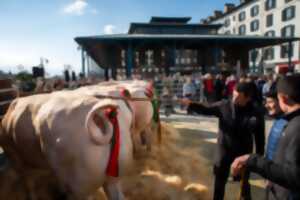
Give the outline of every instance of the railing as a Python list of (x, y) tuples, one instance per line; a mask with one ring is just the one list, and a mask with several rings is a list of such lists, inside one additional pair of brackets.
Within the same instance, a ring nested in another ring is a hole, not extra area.
[(17, 91), (12, 87), (12, 80), (10, 79), (0, 79), (0, 123), (2, 119), (8, 108), (10, 104), (18, 95)]

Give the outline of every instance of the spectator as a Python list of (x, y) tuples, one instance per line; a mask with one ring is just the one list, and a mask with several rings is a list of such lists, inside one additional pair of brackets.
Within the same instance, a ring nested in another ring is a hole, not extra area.
[(191, 100), (192, 100), (196, 92), (196, 90), (195, 86), (192, 82), (191, 78), (189, 77), (185, 79), (187, 80), (186, 81), (183, 86), (183, 97), (187, 98)]
[(275, 119), (271, 128), (268, 138), (268, 142), (266, 150), (266, 158), (272, 161), (277, 148), (279, 140), (284, 129), (287, 123), (287, 122), (283, 117), (283, 113), (281, 109), (280, 108), (277, 96), (276, 90), (273, 90), (266, 93), (266, 101), (265, 106), (268, 111), (269, 116), (273, 117)]
[(196, 92), (197, 98), (195, 98), (201, 102), (203, 102), (205, 98), (204, 97), (204, 88), (202, 79), (202, 75), (200, 74), (195, 78)]
[(204, 93), (208, 102), (213, 102), (214, 100), (214, 83), (212, 75), (208, 73), (204, 77)]
[(226, 86), (226, 96), (230, 99), (232, 97), (235, 86), (237, 82), (236, 79), (235, 75), (231, 74), (233, 75), (230, 75), (227, 79), (225, 84)]
[(225, 85), (224, 76), (222, 74), (218, 74), (216, 78), (215, 87), (215, 93), (216, 99), (214, 100), (218, 101), (222, 100), (224, 96), (225, 92)]
[(268, 92), (269, 92), (271, 87), (272, 87), (274, 81), (273, 80), (273, 76), (270, 74), (267, 78), (267, 82), (265, 83), (264, 84), (262, 88), (262, 95), (265, 97)]
[[(209, 115), (213, 115), (219, 118), (219, 131), (217, 153), (217, 158), (214, 167), (215, 180), (214, 195), (214, 200), (222, 200), (224, 197), (225, 187), (229, 173), (231, 164), (237, 157), (246, 153), (246, 152), (251, 153), (253, 149), (253, 135), (255, 139), (256, 152), (261, 155), (264, 153), (264, 116), (260, 109), (257, 109), (253, 103), (251, 97), (253, 96), (251, 87), (249, 83), (238, 83), (234, 90), (232, 100), (225, 100), (207, 106), (200, 103), (192, 103), (189, 99), (184, 99), (180, 102), (185, 105), (188, 105), (188, 109), (199, 114)], [(250, 199), (250, 186), (248, 182), (249, 175), (247, 173), (243, 186), (242, 184), (243, 190), (242, 196), (246, 199)]]
[(34, 93), (43, 93), (44, 91), (45, 84), (45, 80), (42, 79), (44, 78), (38, 77), (36, 81), (36, 86), (34, 90)]

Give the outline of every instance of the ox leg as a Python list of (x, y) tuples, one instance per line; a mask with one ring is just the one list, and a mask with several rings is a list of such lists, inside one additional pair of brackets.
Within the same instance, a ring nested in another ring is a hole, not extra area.
[(151, 128), (150, 126), (146, 128), (143, 133), (143, 137), (147, 150), (148, 151), (150, 152), (152, 148), (152, 133)]
[(140, 155), (142, 150), (141, 145), (142, 147), (140, 135), (140, 134), (136, 132), (138, 131), (133, 131), (131, 135), (133, 146), (133, 152), (134, 158), (138, 158)]
[(35, 183), (34, 181), (36, 180), (31, 180), (31, 178), (25, 177), (25, 182), (29, 197), (30, 200), (38, 200), (38, 199), (35, 192)]
[(105, 184), (104, 185), (104, 190), (106, 195), (108, 199), (109, 200), (125, 200), (124, 194), (123, 194), (119, 178), (109, 177), (108, 178)]
[(33, 178), (31, 178), (27, 171), (28, 171), (23, 162), (18, 155), (18, 153), (15, 149), (7, 147), (5, 147), (5, 151), (3, 152), (7, 153), (13, 168), (16, 172), (20, 179), (20, 182), (24, 188), (27, 194), (26, 195), (26, 199), (31, 200), (37, 200), (37, 197), (35, 193), (35, 184)]

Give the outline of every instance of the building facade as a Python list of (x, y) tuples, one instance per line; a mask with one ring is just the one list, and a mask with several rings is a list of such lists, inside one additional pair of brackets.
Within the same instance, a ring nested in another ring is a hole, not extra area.
[[(225, 4), (224, 11), (215, 11), (214, 15), (202, 20), (202, 23), (207, 24), (223, 24), (222, 28), (219, 29), (219, 34), (238, 35), (254, 35), (275, 37), (273, 36), (282, 37), (300, 37), (300, 0), (241, 0), (240, 4), (236, 6), (233, 4)], [(252, 71), (257, 72), (267, 72), (287, 69), (288, 63), (289, 44), (283, 44), (276, 46), (272, 46), (259, 49), (254, 49), (249, 52), (249, 66)], [(291, 45), (292, 65), (295, 71), (300, 71), (300, 42), (295, 40)]]

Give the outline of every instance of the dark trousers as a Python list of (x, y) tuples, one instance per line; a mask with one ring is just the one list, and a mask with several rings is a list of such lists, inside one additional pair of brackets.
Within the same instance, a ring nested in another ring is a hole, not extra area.
[[(232, 163), (237, 156), (229, 155), (222, 155), (224, 156), (219, 163), (214, 166), (215, 181), (214, 184), (214, 200), (223, 200), (224, 198), (225, 190), (225, 186), (227, 182), (228, 176), (229, 178), (230, 168)], [(236, 194), (239, 195), (243, 198), (240, 199), (247, 200), (251, 200), (251, 194), (249, 181), (249, 173), (246, 172), (243, 176), (243, 181), (241, 181), (242, 185), (241, 186), (241, 194)]]

